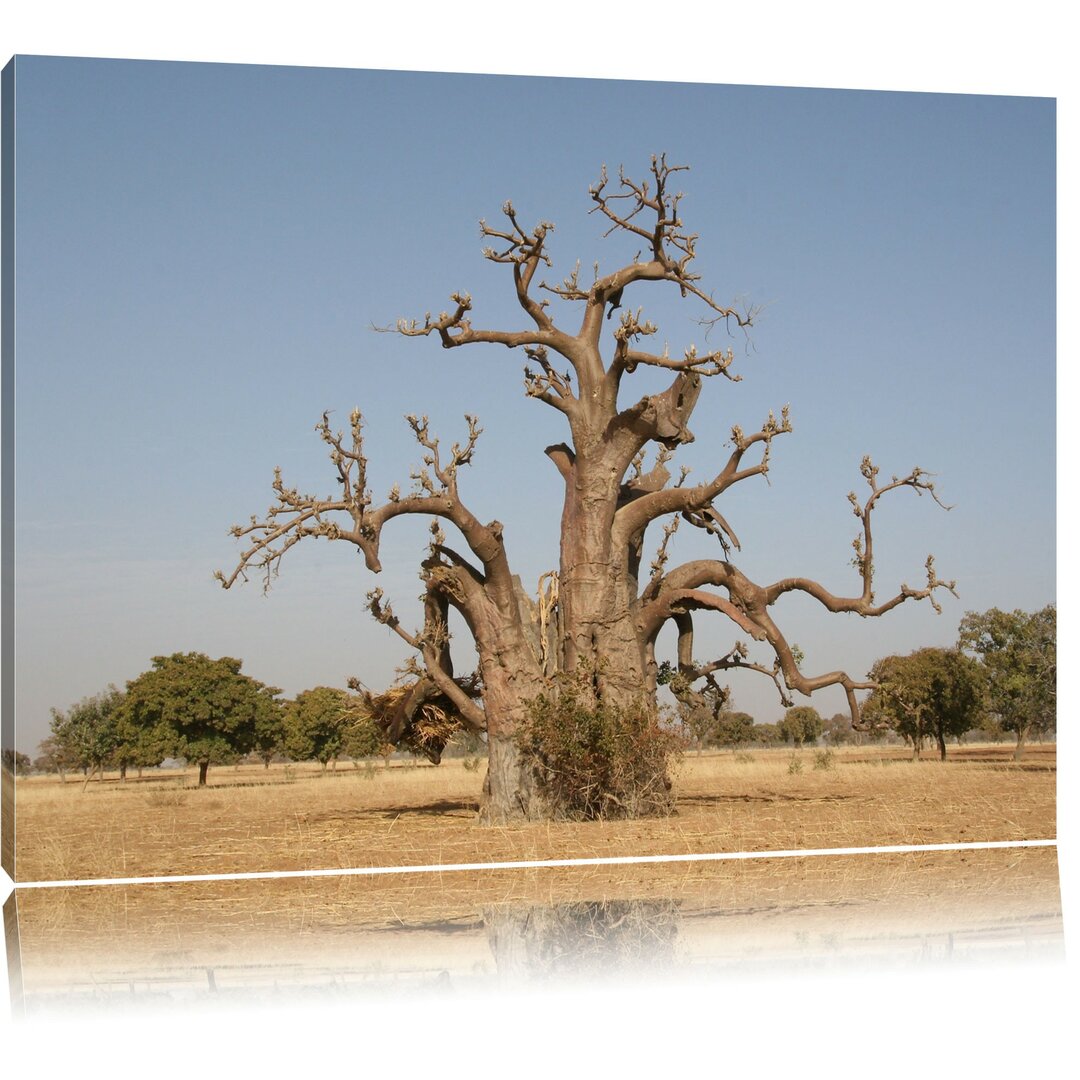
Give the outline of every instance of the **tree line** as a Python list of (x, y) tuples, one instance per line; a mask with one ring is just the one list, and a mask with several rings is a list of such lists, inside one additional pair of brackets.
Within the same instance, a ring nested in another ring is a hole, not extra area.
[(88, 781), (108, 768), (118, 769), (123, 780), (131, 768), (153, 767), (172, 757), (198, 765), (200, 786), (205, 785), (209, 766), (231, 763), (255, 754), (268, 766), (276, 756), (296, 761), (318, 760), (324, 767), (342, 754), (356, 759), (390, 751), (364, 695), (326, 686), (305, 690), (291, 699), (281, 699), (281, 691), (241, 672), (242, 661), (229, 657), (213, 659), (202, 653), (189, 652), (151, 658), (152, 667), (120, 690), (114, 685), (63, 710), (53, 708), (49, 735), (41, 744), (36, 766), (59, 772), (82, 771)]
[[(391, 745), (370, 694), (320, 685), (284, 700), (282, 691), (242, 673), (240, 660), (192, 652), (153, 657), (150, 669), (120, 689), (112, 685), (64, 710), (52, 709), (50, 734), (40, 745), (36, 769), (84, 773), (86, 782), (108, 769), (118, 769), (122, 780), (131, 768), (153, 767), (172, 757), (198, 765), (200, 786), (205, 784), (209, 767), (256, 755), (268, 766), (276, 758), (320, 762), (324, 769), (341, 755), (354, 759), (392, 752)], [(680, 707), (678, 718), (688, 743), (698, 746), (813, 745), (822, 737), (829, 746), (866, 739), (879, 740), (891, 732), (907, 741), (916, 756), (931, 742), (945, 759), (947, 742), (978, 728), (991, 734), (1010, 733), (1016, 740), (1015, 758), (1020, 759), (1027, 740), (1056, 729), (1056, 608), (1050, 605), (1034, 613), (994, 610), (964, 615), (954, 647), (927, 647), (877, 660), (869, 674), (876, 686), (862, 707), (862, 722), (857, 730), (845, 713), (824, 720), (811, 706), (790, 706), (779, 723), (756, 723), (749, 713), (734, 710), (727, 694), (693, 708)], [(25, 754), (4, 763), (11, 770), (25, 773), (31, 764)]]
[(968, 612), (961, 621), (957, 643), (950, 648), (926, 646), (906, 655), (892, 655), (877, 660), (868, 675), (876, 687), (862, 706), (858, 730), (844, 713), (825, 720), (810, 706), (791, 706), (778, 724), (756, 724), (749, 714), (732, 710), (727, 699), (718, 707), (701, 706), (680, 711), (689, 736), (698, 746), (791, 743), (798, 747), (823, 737), (830, 746), (861, 738), (880, 739), (892, 731), (910, 745), (918, 758), (927, 743), (935, 744), (942, 760), (946, 758), (948, 742), (978, 728), (993, 736), (1008, 734), (1017, 740), (1013, 758), (1020, 759), (1028, 739), (1056, 731), (1056, 606), (1050, 605), (1036, 612), (989, 610), (983, 613)]

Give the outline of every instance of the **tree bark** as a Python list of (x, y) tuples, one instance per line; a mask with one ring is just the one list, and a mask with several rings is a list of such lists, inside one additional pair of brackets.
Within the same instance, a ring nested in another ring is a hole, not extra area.
[(543, 801), (532, 773), (523, 761), (514, 735), (493, 736), (488, 734), (488, 766), (479, 813), (480, 824), (498, 825), (516, 821), (540, 820), (545, 816)]
[(198, 780), (198, 787), (206, 786), (207, 780), (207, 774), (209, 765), (209, 761), (200, 761), (198, 764), (199, 771)]
[(1017, 731), (1017, 741), (1013, 756), (1013, 761), (1018, 761), (1022, 760), (1026, 742), (1027, 728), (1023, 726), (1018, 726)]

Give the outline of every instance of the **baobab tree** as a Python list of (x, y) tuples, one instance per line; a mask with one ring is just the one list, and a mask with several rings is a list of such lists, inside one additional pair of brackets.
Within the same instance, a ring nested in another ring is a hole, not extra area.
[[(461, 469), (471, 464), (481, 429), (468, 415), (466, 439), (445, 451), (424, 417), (406, 417), (424, 456), (407, 495), (396, 486), (381, 503), (369, 491), (361, 411), (351, 413), (349, 437), (331, 429), (326, 413), (319, 426), (341, 489), (325, 499), (288, 488), (277, 469), (272, 507), (232, 533), (252, 541), (229, 576), (217, 575), (226, 588), (256, 569), (268, 587), (287, 549), (308, 536), (343, 541), (360, 549), (370, 572), (379, 573), (382, 529), (401, 515), (432, 515), (432, 543), (420, 571), (425, 585), (423, 626), (406, 630), (378, 588), (369, 593), (370, 611), (415, 651), (413, 687), (387, 728), (391, 741), (404, 739), (415, 713), (433, 697), (451, 705), (465, 727), (486, 734), (489, 761), (481, 820), (541, 817), (551, 811), (520, 743), (532, 702), (554, 699), (567, 676), (575, 676), (596, 704), (624, 717), (655, 716), (658, 681), (665, 680), (684, 701), (703, 693), (720, 708), (724, 700), (715, 675), (729, 669), (752, 670), (773, 681), (783, 702), (835, 684), (844, 689), (854, 723), (858, 722), (856, 691), (873, 687), (840, 671), (805, 675), (770, 610), (785, 593), (805, 592), (830, 612), (878, 616), (909, 600), (934, 599), (937, 590), (954, 586), (938, 579), (930, 556), (925, 588), (902, 586), (893, 597), (878, 603), (873, 592), (872, 509), (884, 494), (904, 487), (937, 498), (928, 474), (919, 468), (881, 484), (876, 466), (865, 457), (860, 470), (870, 490), (864, 502), (848, 496), (860, 523), (854, 561), (862, 583), (857, 596), (839, 596), (806, 577), (785, 577), (764, 585), (751, 581), (731, 560), (740, 542), (717, 504), (734, 486), (768, 474), (773, 439), (792, 431), (788, 408), (769, 416), (757, 431), (731, 428), (731, 452), (711, 478), (689, 485), (685, 468), (674, 479), (668, 465), (677, 449), (693, 440), (689, 424), (706, 379), (738, 380), (732, 348), (700, 352), (692, 344), (679, 356), (645, 347), (658, 328), (630, 303), (652, 286), (675, 288), (686, 302), (701, 305), (703, 324), (750, 327), (757, 312), (720, 304), (693, 270), (697, 237), (685, 229), (673, 180), (684, 168), (659, 156), (642, 182), (602, 170), (588, 197), (610, 234), (630, 236), (642, 248), (631, 261), (586, 283), (577, 268), (557, 285), (538, 277), (550, 265), (548, 221), (527, 229), (509, 201), (497, 226), (481, 221), (485, 258), (508, 269), (525, 329), (487, 329), (474, 325), (472, 296), (454, 292), (451, 310), (384, 328), (410, 338), (434, 338), (447, 350), (497, 343), (524, 354), (526, 395), (564, 415), (570, 438), (544, 451), (565, 482), (558, 569), (542, 577), (536, 598), (527, 596), (512, 568), (501, 522), (481, 523), (470, 510), (460, 484)], [(700, 664), (693, 659), (696, 619), (719, 615), (733, 622), (737, 639), (725, 654)], [(722, 556), (669, 566), (671, 542), (680, 521), (714, 536)], [(456, 677), (446, 623), (450, 609), (460, 612), (475, 644), (479, 666), (466, 678)], [(644, 367), (670, 373), (667, 388), (622, 405), (623, 383)], [(676, 664), (657, 664), (656, 637), (669, 621), (678, 628)], [(645, 530), (668, 518), (655, 559), (643, 564)], [(443, 525), (453, 526), (468, 551), (448, 545)], [(771, 659), (753, 659), (745, 638), (763, 644)], [(552, 304), (577, 323), (565, 330)]]

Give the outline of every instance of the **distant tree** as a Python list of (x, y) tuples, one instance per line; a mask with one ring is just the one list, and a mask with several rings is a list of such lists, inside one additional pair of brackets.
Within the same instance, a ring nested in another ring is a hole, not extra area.
[(719, 745), (734, 748), (751, 741), (755, 734), (755, 727), (753, 718), (749, 713), (724, 710), (719, 715), (714, 730), (714, 739)]
[(38, 756), (34, 761), (34, 767), (40, 771), (59, 773), (62, 782), (66, 782), (66, 773), (80, 767), (80, 763), (74, 755), (71, 748), (64, 743), (57, 734), (51, 734), (38, 745)]
[(771, 746), (776, 745), (783, 741), (783, 736), (780, 731), (779, 725), (774, 723), (759, 723), (754, 725), (752, 735), (752, 740), (767, 746)]
[(111, 684), (106, 690), (96, 695), (84, 698), (65, 712), (52, 708), (50, 727), (52, 736), (56, 741), (58, 756), (85, 770), (84, 789), (96, 772), (103, 780), (105, 766), (112, 761), (119, 745), (118, 712), (126, 695)]
[(843, 745), (849, 742), (857, 740), (859, 734), (852, 727), (850, 715), (842, 713), (838, 713), (823, 722), (823, 735), (830, 747)]
[(866, 703), (864, 718), (874, 723), (887, 725), (912, 744), (914, 758), (920, 757), (924, 740), (934, 738), (942, 761), (946, 759), (946, 738), (959, 736), (978, 725), (984, 713), (984, 676), (979, 664), (956, 649), (924, 648), (905, 656), (890, 656), (877, 661), (871, 670), (870, 677), (878, 686)]
[(2, 767), (9, 772), (16, 776), (28, 774), (32, 768), (32, 762), (28, 755), (6, 747), (2, 752)]
[(1007, 739), (1010, 735), (1001, 725), (999, 720), (989, 709), (982, 717), (977, 728), (972, 729), (967, 735), (970, 742), (991, 742), (997, 744)]
[(325, 772), (328, 763), (344, 751), (346, 730), (354, 722), (355, 696), (344, 689), (321, 686), (299, 693), (294, 700), (285, 703), (283, 728), (285, 753), (294, 761), (318, 760)]
[(1018, 610), (1005, 612), (995, 608), (981, 614), (968, 612), (960, 623), (959, 648), (979, 659), (986, 675), (987, 707), (1002, 729), (1016, 736), (1015, 760), (1021, 759), (1027, 736), (1053, 730), (1056, 725), (1056, 606), (1050, 605), (1032, 614)]
[(272, 710), (261, 710), (256, 718), (252, 751), (263, 763), (264, 769), (268, 769), (274, 758), (286, 753), (285, 703), (278, 703), (279, 707)]
[(699, 690), (694, 690), (684, 674), (666, 660), (658, 668), (657, 685), (667, 686), (676, 698), (676, 717), (685, 737), (696, 746), (699, 753), (706, 747), (718, 742), (718, 731), (722, 715), (731, 703), (730, 690), (712, 680)]
[(785, 741), (793, 742), (797, 748), (802, 746), (804, 742), (814, 743), (821, 734), (823, 729), (823, 721), (817, 711), (811, 706), (796, 706), (788, 709), (778, 726), (779, 732)]
[(182, 757), (199, 765), (199, 786), (205, 785), (209, 765), (227, 763), (252, 750), (260, 723), (266, 723), (281, 706), (274, 698), (281, 692), (241, 673), (242, 661), (228, 657), (213, 660), (201, 652), (152, 657), (152, 669), (128, 683), (125, 707), (133, 724), (147, 733), (146, 737), (166, 749), (166, 756)]
[(678, 720), (688, 740), (688, 747), (691, 742), (699, 753), (715, 741), (718, 718), (710, 708), (680, 702), (677, 711)]

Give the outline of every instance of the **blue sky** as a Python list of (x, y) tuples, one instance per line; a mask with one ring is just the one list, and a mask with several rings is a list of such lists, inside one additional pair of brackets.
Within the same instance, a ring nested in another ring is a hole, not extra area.
[[(964, 610), (1036, 608), (1054, 600), (1054, 104), (1047, 99), (25, 58), (18, 60), (17, 697), (20, 748), (30, 750), (47, 731), (48, 711), (145, 671), (151, 656), (183, 649), (241, 656), (249, 673), (291, 692), (357, 675), (374, 688), (387, 684), (404, 654), (363, 609), (364, 593), (378, 583), (407, 617), (427, 523), (418, 521), (387, 535), (382, 580), (369, 576), (350, 547), (308, 542), (291, 551), (268, 598), (255, 583), (224, 593), (210, 575), (237, 559), (228, 526), (266, 508), (275, 464), (295, 487), (330, 493), (332, 477), (313, 425), (328, 407), (343, 426), (354, 404), (365, 410), (373, 488), (384, 494), (420, 457), (401, 416), (425, 412), (448, 443), (463, 433), (463, 412), (477, 412), (485, 432), (462, 492), (477, 516), (503, 520), (512, 561), (527, 583), (555, 565), (561, 482), (541, 451), (564, 436), (559, 415), (522, 396), (520, 358), (500, 348), (443, 352), (436, 343), (375, 334), (369, 327), (443, 308), (455, 288), (472, 292), (477, 323), (514, 328), (521, 322), (504, 272), (481, 259), (478, 223), (511, 198), (525, 221), (553, 220), (551, 280), (598, 259), (604, 271), (629, 260), (635, 248), (603, 234), (585, 194), (603, 162), (642, 174), (653, 151), (686, 164), (684, 219), (700, 235), (698, 269), (717, 296), (766, 305), (751, 335), (731, 338), (743, 382), (707, 384), (692, 425), (698, 440), (679, 456), (700, 478), (721, 458), (732, 423), (749, 429), (789, 402), (795, 431), (776, 443), (770, 483), (742, 484), (722, 508), (744, 544), (736, 563), (758, 581), (804, 573), (841, 592), (857, 589), (849, 544), (856, 530), (845, 493), (859, 487), (858, 460), (869, 452), (887, 476), (919, 465), (935, 472), (950, 513), (902, 491), (881, 506), (876, 532), (879, 595), (922, 580), (927, 551), (961, 592), (940, 617), (921, 603), (872, 622), (832, 615), (797, 597), (775, 609), (780, 623), (806, 653), (805, 670), (863, 673), (878, 655), (952, 641)], [(698, 309), (655, 287), (637, 297), (675, 351), (702, 337)], [(766, 721), (782, 713), (770, 683), (733, 680), (736, 703)], [(727, 649), (735, 636), (719, 625), (697, 651)], [(679, 555), (716, 554), (681, 531)], [(812, 701), (826, 715), (842, 704), (823, 692)]]

